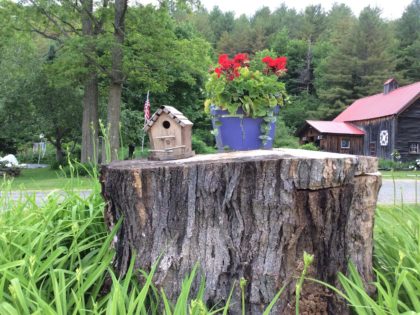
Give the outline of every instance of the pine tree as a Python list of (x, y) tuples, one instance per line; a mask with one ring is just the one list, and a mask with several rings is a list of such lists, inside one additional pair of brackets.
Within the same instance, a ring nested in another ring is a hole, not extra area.
[(420, 0), (414, 0), (406, 9), (402, 17), (397, 24), (396, 35), (399, 41), (397, 56), (397, 70), (400, 70), (405, 80), (409, 83), (420, 81)]
[(391, 57), (392, 41), (390, 36), (389, 27), (380, 17), (380, 10), (376, 8), (366, 7), (360, 14), (357, 23), (350, 30), (349, 34), (343, 34), (343, 39), (326, 59), (324, 63), (317, 71), (318, 79), (317, 84), (319, 96), (330, 110), (324, 110), (329, 116), (333, 116), (341, 111), (345, 106), (350, 105), (353, 101), (362, 97), (377, 93), (382, 89), (382, 85), (385, 80), (395, 73), (395, 65)]

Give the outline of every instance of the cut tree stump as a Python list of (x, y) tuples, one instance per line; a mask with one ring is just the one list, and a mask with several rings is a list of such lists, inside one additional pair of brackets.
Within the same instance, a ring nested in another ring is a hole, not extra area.
[[(234, 283), (238, 286), (241, 277), (248, 281), (245, 289), (247, 314), (260, 314), (282, 287), (286, 288), (271, 314), (294, 314), (296, 277), (302, 272), (304, 250), (315, 256), (307, 276), (338, 285), (337, 272), (347, 272), (348, 262), (353, 261), (370, 291), (368, 283), (372, 281), (372, 240), (374, 213), (381, 181), (376, 158), (290, 149), (280, 149), (269, 151), (263, 150), (203, 155), (176, 161), (149, 161), (141, 160), (116, 162), (103, 166), (101, 172), (102, 193), (106, 201), (105, 218), (110, 229), (122, 215), (123, 221), (114, 243), (117, 252), (115, 266), (122, 275), (126, 272), (132, 253), (136, 254), (136, 267), (148, 271), (153, 263), (161, 258), (153, 283), (164, 290), (169, 299), (175, 301), (180, 292), (182, 281), (198, 262), (200, 271), (193, 287), (194, 294), (204, 274), (206, 283), (205, 301), (210, 306), (225, 302)], [(301, 314), (349, 314), (346, 303), (324, 287), (308, 280), (304, 284), (300, 305)], [(240, 314), (241, 304), (239, 287), (233, 294), (230, 314)]]

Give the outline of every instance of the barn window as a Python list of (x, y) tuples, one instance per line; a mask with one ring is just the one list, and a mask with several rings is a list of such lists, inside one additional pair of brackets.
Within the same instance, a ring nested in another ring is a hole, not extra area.
[(349, 149), (350, 147), (350, 140), (348, 139), (342, 139), (341, 142), (341, 148), (344, 149)]
[(416, 154), (420, 153), (420, 147), (419, 143), (409, 143), (409, 153), (412, 154)]

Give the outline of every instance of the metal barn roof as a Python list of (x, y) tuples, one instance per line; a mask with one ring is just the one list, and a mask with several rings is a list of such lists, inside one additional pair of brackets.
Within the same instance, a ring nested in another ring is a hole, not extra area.
[(419, 82), (398, 88), (386, 94), (381, 93), (357, 100), (334, 119), (335, 122), (358, 121), (371, 119), (399, 114), (406, 109), (406, 107), (418, 98), (420, 94), (420, 82)]
[(364, 131), (356, 127), (350, 123), (343, 122), (327, 121), (322, 121), (306, 120), (307, 123), (321, 133), (339, 134), (358, 135), (364, 135)]

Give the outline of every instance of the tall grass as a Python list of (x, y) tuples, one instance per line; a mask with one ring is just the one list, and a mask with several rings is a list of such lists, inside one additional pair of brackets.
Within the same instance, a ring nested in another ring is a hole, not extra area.
[[(43, 205), (38, 205), (34, 196), (27, 195), (16, 201), (10, 200), (7, 193), (11, 186), (9, 182), (0, 183), (3, 193), (0, 199), (0, 315), (53, 314), (63, 315), (68, 314), (159, 314), (163, 308), (166, 315), (197, 315), (228, 314), (233, 291), (241, 288), (234, 286), (225, 304), (213, 309), (208, 309), (203, 300), (206, 285), (203, 280), (196, 296), (191, 293), (192, 284), (198, 271), (196, 266), (182, 283), (181, 292), (175, 303), (171, 303), (163, 290), (157, 290), (151, 282), (158, 262), (151, 268), (149, 273), (134, 269), (133, 259), (124, 278), (119, 278), (113, 270), (112, 264), (115, 253), (111, 245), (120, 222), (110, 234), (104, 226), (103, 215), (104, 203), (99, 193), (99, 185), (94, 185), (92, 194), (85, 198), (81, 197), (76, 190), (67, 189), (64, 198), (62, 194), (50, 194)], [(268, 315), (284, 289), (283, 287), (263, 314)]]
[(381, 207), (377, 210), (374, 234), (375, 243), (374, 250), (374, 271), (377, 279), (372, 284), (376, 290), (376, 294), (373, 298), (366, 292), (364, 284), (354, 265), (350, 264), (348, 277), (340, 273), (339, 279), (345, 293), (331, 287), (330, 288), (339, 294), (349, 302), (356, 314), (363, 315), (379, 315), (398, 314), (411, 315), (420, 314), (420, 208), (406, 205), (402, 208), (394, 207)]
[[(147, 273), (135, 269), (133, 260), (124, 278), (119, 278), (111, 268), (115, 253), (111, 246), (115, 231), (109, 233), (104, 226), (102, 213), (104, 206), (97, 183), (93, 188), (92, 194), (86, 198), (80, 197), (77, 191), (67, 190), (65, 198), (52, 193), (42, 206), (38, 205), (32, 196), (11, 202), (7, 193), (0, 196), (0, 314), (141, 314), (160, 314), (162, 308), (167, 315), (181, 315), (228, 314), (233, 290), (245, 290), (246, 282), (242, 281), (233, 287), (226, 303), (215, 309), (208, 309), (204, 302), (205, 282), (202, 282), (197, 294), (192, 295), (191, 288), (198, 271), (196, 266), (184, 280), (181, 292), (176, 301), (172, 304), (163, 291), (153, 287), (152, 280), (156, 265)], [(372, 298), (366, 293), (364, 285), (354, 266), (350, 265), (349, 276), (339, 275), (343, 292), (329, 286), (351, 304), (356, 314), (364, 315), (401, 314), (410, 315), (420, 313), (420, 208), (405, 205), (404, 208), (380, 207), (377, 212), (374, 235), (375, 241), (374, 260), (376, 280), (373, 284), (378, 294)], [(299, 293), (305, 277), (304, 271), (296, 284), (296, 305), (299, 306)], [(268, 315), (284, 290), (283, 286), (263, 314)], [(10, 183), (3, 182), (2, 191), (10, 189)], [(305, 265), (310, 263), (310, 256), (306, 255)], [(98, 175), (93, 170), (92, 176)]]

